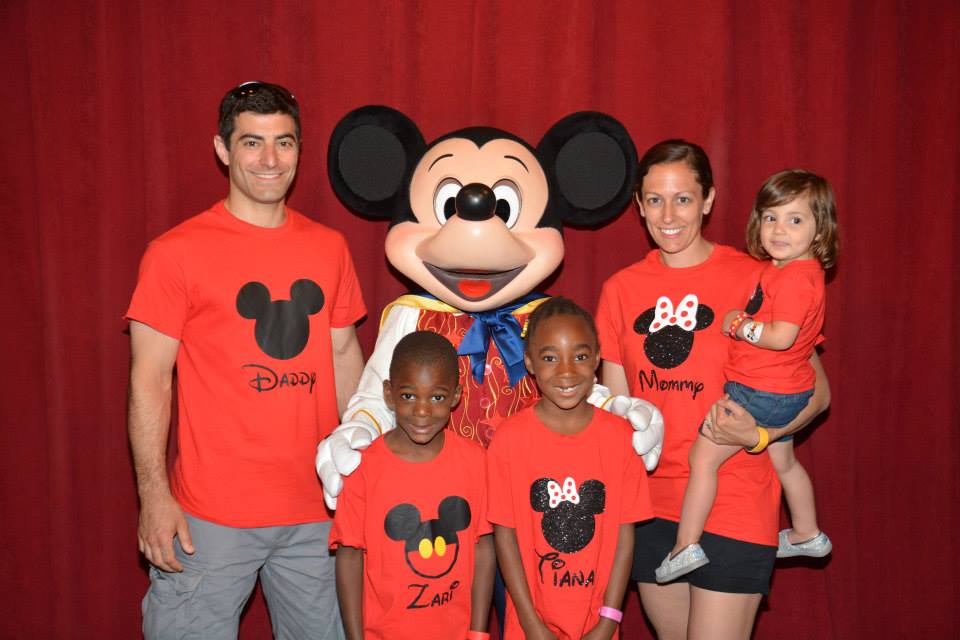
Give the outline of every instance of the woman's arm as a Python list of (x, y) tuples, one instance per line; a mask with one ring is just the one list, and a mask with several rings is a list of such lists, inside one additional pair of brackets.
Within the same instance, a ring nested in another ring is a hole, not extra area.
[[(604, 594), (604, 606), (619, 610), (623, 604), (627, 584), (632, 566), (635, 528), (633, 523), (620, 524), (618, 538), (613, 565), (606, 590)], [(607, 640), (613, 637), (619, 623), (605, 617), (600, 617), (599, 621), (587, 634), (583, 636), (583, 640)]]
[(362, 549), (346, 546), (341, 546), (337, 549), (335, 562), (336, 572), (336, 586), (343, 625), (348, 640), (363, 640), (363, 614), (362, 610), (363, 588), (363, 570), (364, 562)]
[[(726, 396), (716, 402), (711, 408), (707, 419), (703, 423), (702, 433), (715, 443), (752, 448), (759, 443), (758, 426), (752, 416), (739, 405)], [(816, 376), (814, 392), (805, 408), (786, 426), (778, 428), (766, 427), (771, 441), (796, 432), (807, 426), (812, 420), (830, 405), (830, 394), (829, 383), (818, 356), (815, 351), (811, 356), (810, 361)]]
[(472, 588), (471, 617), (470, 630), (486, 633), (488, 628), (496, 562), (492, 533), (480, 537), (476, 545), (474, 574)]
[(533, 604), (529, 589), (527, 584), (517, 541), (515, 529), (494, 524), (494, 532), (496, 548), (496, 554), (500, 562), (500, 568), (526, 638), (530, 639), (551, 640), (557, 640), (556, 636), (550, 631), (539, 617)]
[(603, 359), (601, 368), (602, 378), (602, 382), (610, 391), (612, 395), (629, 396), (629, 388), (627, 378), (623, 366)]

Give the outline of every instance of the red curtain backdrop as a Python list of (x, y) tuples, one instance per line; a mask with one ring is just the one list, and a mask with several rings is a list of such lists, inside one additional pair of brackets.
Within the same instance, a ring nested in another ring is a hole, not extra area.
[[(827, 341), (822, 356), (834, 392), (830, 413), (800, 441), (798, 453), (815, 480), (821, 522), (835, 542), (829, 561), (781, 563), (758, 620), (756, 638), (952, 638), (960, 636), (957, 545), (960, 453), (956, 383), (960, 313), (958, 176), (960, 172), (960, 76), (957, 2), (698, 0), (671, 3), (563, 1), (332, 2), (9, 0), (0, 7), (3, 58), (9, 73), (2, 84), (5, 159), (2, 171), (2, 330), (0, 546), (6, 554), (0, 586), (0, 636), (7, 638), (137, 638), (147, 573), (136, 547), (137, 502), (124, 425), (129, 349), (121, 317), (133, 288), (139, 259), (148, 240), (226, 195), (227, 184), (213, 153), (217, 103), (225, 90), (244, 80), (264, 79), (290, 86), (303, 106), (304, 151), (291, 205), (348, 234), (371, 315), (359, 332), (369, 353), (381, 307), (405, 288), (382, 257), (385, 225), (351, 216), (334, 198), (325, 175), (325, 144), (333, 125), (347, 110), (368, 103), (390, 104), (412, 116), (429, 139), (466, 124), (494, 124), (535, 142), (556, 120), (577, 109), (603, 110), (624, 121), (641, 150), (669, 136), (701, 142), (713, 159), (719, 197), (705, 234), (713, 240), (740, 246), (752, 195), (766, 176), (785, 167), (803, 166), (828, 175), (838, 195), (844, 254), (828, 287)], [(603, 230), (568, 232), (566, 264), (546, 286), (593, 308), (603, 280), (651, 248), (633, 209)], [(270, 637), (263, 601), (258, 595), (243, 620), (242, 638)], [(622, 634), (629, 639), (650, 637), (632, 592)]]

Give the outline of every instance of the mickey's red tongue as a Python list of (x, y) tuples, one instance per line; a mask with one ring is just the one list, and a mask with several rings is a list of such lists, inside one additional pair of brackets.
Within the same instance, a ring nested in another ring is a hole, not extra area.
[(465, 297), (470, 298), (479, 298), (487, 294), (491, 288), (490, 282), (486, 280), (459, 280), (458, 287)]

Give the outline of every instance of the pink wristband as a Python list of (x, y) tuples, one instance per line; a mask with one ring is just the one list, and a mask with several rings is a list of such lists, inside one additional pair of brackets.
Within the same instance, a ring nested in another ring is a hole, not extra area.
[(466, 640), (489, 640), (491, 634), (487, 633), (473, 630), (469, 630), (466, 635)]
[(610, 607), (606, 606), (602, 606), (599, 610), (599, 615), (606, 618), (610, 619), (619, 624), (622, 620), (623, 616), (623, 611)]

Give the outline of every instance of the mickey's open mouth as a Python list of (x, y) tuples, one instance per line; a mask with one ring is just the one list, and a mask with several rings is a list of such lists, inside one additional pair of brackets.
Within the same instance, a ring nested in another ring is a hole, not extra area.
[(491, 272), (464, 270), (447, 270), (428, 263), (424, 262), (425, 268), (445, 286), (455, 294), (470, 301), (479, 301), (490, 297), (495, 294), (514, 279), (527, 265), (523, 265), (507, 271)]

